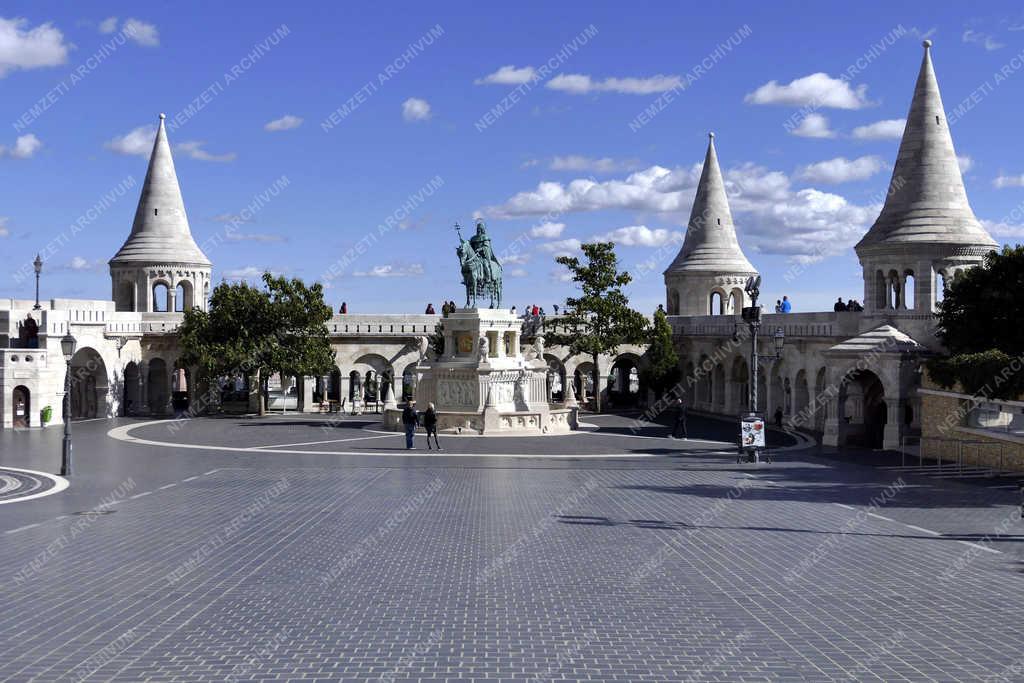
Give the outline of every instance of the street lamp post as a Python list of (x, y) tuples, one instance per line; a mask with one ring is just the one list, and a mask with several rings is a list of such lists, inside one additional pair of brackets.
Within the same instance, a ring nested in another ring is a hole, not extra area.
[(62, 449), (61, 476), (70, 476), (72, 472), (71, 411), (71, 364), (77, 341), (69, 332), (60, 341), (61, 349), (66, 361), (65, 391), (64, 400), (64, 432)]
[(43, 264), (43, 263), (39, 254), (38, 253), (33, 263), (35, 273), (36, 281), (35, 304), (33, 308), (35, 310), (40, 310), (41, 306), (39, 302), (39, 290), (40, 276)]
[[(759, 354), (757, 344), (759, 331), (761, 324), (761, 307), (756, 304), (759, 294), (760, 276), (751, 276), (746, 283), (745, 289), (751, 300), (751, 306), (742, 309), (742, 318), (749, 328), (751, 340), (750, 361), (751, 372), (750, 379), (749, 404), (749, 418), (757, 418), (759, 359), (773, 360), (781, 357), (785, 341), (785, 334), (782, 327), (777, 327), (773, 336), (774, 354)], [(756, 446), (750, 449), (754, 461), (759, 463), (759, 453)]]

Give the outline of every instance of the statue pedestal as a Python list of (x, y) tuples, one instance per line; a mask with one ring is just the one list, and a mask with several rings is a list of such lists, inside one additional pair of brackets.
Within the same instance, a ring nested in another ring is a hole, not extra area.
[[(445, 340), (445, 352), (439, 360), (418, 365), (419, 380), (416, 391), (417, 410), (423, 411), (433, 402), (438, 415), (438, 429), (443, 432), (487, 434), (500, 433), (544, 434), (569, 432), (576, 423), (575, 407), (553, 408), (547, 401), (547, 365), (534, 351), (525, 357), (520, 350), (521, 320), (506, 309), (457, 309), (441, 322)], [(390, 428), (401, 429), (400, 410), (386, 411), (385, 424)]]

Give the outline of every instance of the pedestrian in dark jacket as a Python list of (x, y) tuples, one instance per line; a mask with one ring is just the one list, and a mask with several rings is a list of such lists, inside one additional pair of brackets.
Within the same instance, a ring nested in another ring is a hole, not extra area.
[(428, 450), (431, 450), (430, 439), (432, 433), (434, 438), (434, 443), (437, 449), (441, 450), (438, 440), (437, 433), (437, 424), (438, 420), (436, 411), (433, 403), (429, 403), (427, 409), (423, 415), (423, 426), (425, 427)]
[(410, 450), (414, 448), (413, 440), (416, 427), (419, 421), (419, 415), (414, 406), (414, 401), (409, 400), (403, 410), (402, 419), (406, 440), (406, 448)]
[(672, 438), (677, 438), (688, 439), (688, 434), (686, 420), (686, 409), (682, 398), (677, 398), (675, 405), (676, 413), (675, 420), (671, 434)]

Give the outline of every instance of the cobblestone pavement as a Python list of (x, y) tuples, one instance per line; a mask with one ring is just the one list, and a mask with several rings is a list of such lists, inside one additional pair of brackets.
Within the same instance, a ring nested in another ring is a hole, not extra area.
[[(597, 433), (542, 438), (448, 439), (456, 456), (408, 457), (365, 420), (345, 420), (327, 433), (296, 418), (194, 422), (169, 437), (166, 425), (147, 425), (128, 432), (131, 437), (199, 446), (186, 449), (110, 439), (107, 431), (133, 422), (103, 421), (75, 424), (76, 470), (70, 489), (45, 498), (0, 506), (0, 680), (181, 681), (430, 681), (1021, 680), (1024, 676), (1024, 533), (1015, 492), (986, 482), (962, 482), (821, 458), (812, 451), (780, 452), (773, 466), (739, 465), (718, 443), (729, 428), (698, 418), (691, 419), (692, 442), (669, 441), (657, 425), (629, 434), (627, 419), (605, 416)], [(0, 434), (1, 464), (53, 472), (59, 460), (60, 435), (50, 430)], [(334, 441), (326, 452), (288, 453), (288, 443)], [(569, 454), (576, 459), (512, 458), (494, 454)]]

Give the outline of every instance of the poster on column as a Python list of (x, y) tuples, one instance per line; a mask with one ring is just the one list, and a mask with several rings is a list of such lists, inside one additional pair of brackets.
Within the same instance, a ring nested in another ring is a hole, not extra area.
[(741, 419), (741, 443), (743, 447), (756, 448), (762, 448), (766, 447), (765, 436), (765, 424), (762, 416), (748, 416)]

